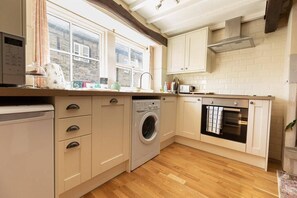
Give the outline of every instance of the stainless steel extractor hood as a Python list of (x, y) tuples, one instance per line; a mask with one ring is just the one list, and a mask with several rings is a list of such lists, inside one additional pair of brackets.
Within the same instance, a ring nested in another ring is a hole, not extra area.
[(208, 45), (208, 48), (212, 50), (213, 52), (218, 53), (229, 51), (237, 50), (246, 48), (255, 47), (254, 43), (253, 38), (249, 37), (245, 37), (241, 36), (241, 17), (236, 18), (225, 21), (225, 33), (226, 39), (214, 44)]

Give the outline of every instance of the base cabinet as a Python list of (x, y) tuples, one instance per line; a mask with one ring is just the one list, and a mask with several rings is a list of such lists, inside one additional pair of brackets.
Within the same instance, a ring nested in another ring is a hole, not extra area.
[(92, 116), (92, 178), (99, 174), (129, 159), (130, 130), (130, 126), (131, 122), (130, 118), (131, 110), (131, 97), (93, 97), (92, 104), (93, 111)]
[(200, 140), (201, 116), (201, 110), (202, 102), (201, 98), (193, 97), (179, 97), (178, 100), (177, 121), (177, 135), (191, 139), (198, 140)]
[(269, 136), (270, 126), (270, 121), (271, 101), (267, 100), (250, 100), (249, 103), (248, 123), (247, 136), (246, 151), (247, 153), (263, 157), (267, 157), (268, 155)]
[(174, 136), (175, 136), (176, 128), (176, 122), (177, 102), (177, 98), (175, 97), (162, 97), (161, 100), (160, 119), (160, 141), (162, 142), (169, 139)]
[(59, 158), (58, 156), (59, 163), (58, 167), (59, 177), (59, 193), (62, 193), (90, 179), (91, 179), (91, 135), (84, 136), (60, 142), (58, 147), (59, 151)]

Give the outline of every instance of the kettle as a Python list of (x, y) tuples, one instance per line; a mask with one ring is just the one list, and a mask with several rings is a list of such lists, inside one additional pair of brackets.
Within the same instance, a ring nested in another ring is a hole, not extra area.
[(171, 92), (175, 94), (178, 92), (179, 83), (179, 79), (178, 78), (174, 78), (174, 79), (171, 83)]
[(65, 89), (65, 80), (63, 72), (60, 66), (60, 65), (53, 63), (49, 63), (44, 66), (44, 68), (47, 74), (47, 87), (51, 89)]

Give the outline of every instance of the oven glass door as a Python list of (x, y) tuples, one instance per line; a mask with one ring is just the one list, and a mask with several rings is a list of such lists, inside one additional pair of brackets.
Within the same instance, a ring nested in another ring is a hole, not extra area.
[(246, 143), (247, 128), (248, 120), (248, 109), (246, 108), (235, 108), (223, 107), (222, 118), (222, 122), (220, 125), (220, 131), (218, 132), (214, 132), (207, 129), (210, 129), (206, 126), (213, 121), (209, 121), (208, 107), (210, 107), (206, 105), (203, 105), (202, 110), (202, 118), (201, 133), (203, 134), (221, 138), (239, 142), (244, 143)]

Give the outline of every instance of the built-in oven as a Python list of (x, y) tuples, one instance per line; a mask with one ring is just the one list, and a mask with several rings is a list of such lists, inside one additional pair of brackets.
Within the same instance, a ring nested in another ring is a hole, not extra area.
[(209, 98), (203, 98), (202, 103), (202, 115), (201, 132), (202, 134), (215, 137), (243, 143), (246, 143), (247, 134), (248, 114), (248, 100), (242, 99), (231, 99)]

